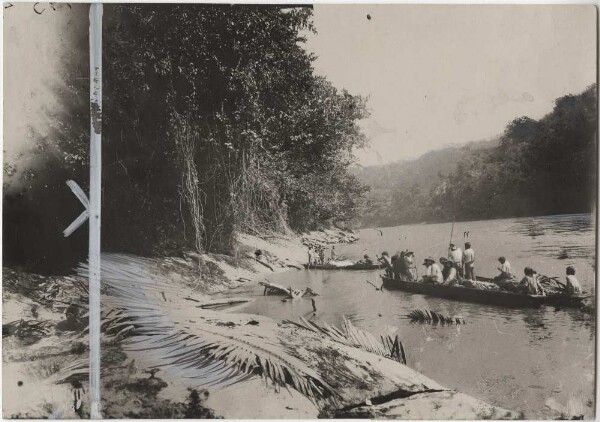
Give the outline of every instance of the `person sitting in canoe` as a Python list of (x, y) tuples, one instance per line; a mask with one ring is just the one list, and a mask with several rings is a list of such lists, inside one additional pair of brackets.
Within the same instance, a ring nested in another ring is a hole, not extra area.
[(526, 294), (535, 295), (545, 295), (544, 289), (538, 279), (537, 274), (531, 267), (526, 267), (524, 270), (525, 277), (521, 280), (520, 285)]
[(364, 265), (369, 266), (374, 264), (373, 260), (370, 258), (368, 254), (365, 254), (362, 259), (356, 262), (357, 265)]
[(439, 267), (435, 262), (435, 261), (431, 256), (425, 259), (423, 264), (426, 268), (426, 272), (423, 278), (423, 282), (436, 283), (443, 283), (443, 277), (442, 272)]
[(384, 251), (383, 253), (382, 251), (382, 256), (378, 258), (378, 262), (382, 264), (382, 265), (385, 270), (385, 275), (390, 278), (393, 278), (392, 262), (388, 252)]
[(513, 276), (510, 262), (503, 256), (502, 256), (497, 259), (500, 263), (500, 267), (498, 267), (500, 274), (493, 279), (496, 281), (503, 280), (507, 280), (513, 278)]
[(575, 276), (575, 268), (572, 266), (568, 266), (566, 269), (566, 294), (570, 295), (582, 294), (582, 289), (579, 281)]
[(442, 272), (444, 279), (443, 283), (449, 285), (453, 285), (458, 284), (458, 273), (452, 261), (445, 259), (444, 258), (443, 263), (441, 259), (439, 263), (442, 263), (444, 268)]

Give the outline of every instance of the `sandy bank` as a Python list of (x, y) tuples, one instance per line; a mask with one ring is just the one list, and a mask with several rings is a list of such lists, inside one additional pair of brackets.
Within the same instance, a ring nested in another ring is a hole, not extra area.
[[(204, 307), (216, 301), (210, 294), (247, 283), (254, 283), (268, 273), (293, 270), (305, 261), (306, 251), (301, 242), (319, 241), (332, 244), (343, 236), (325, 232), (317, 234), (318, 240), (308, 237), (281, 236), (266, 238), (242, 235), (235, 256), (186, 254), (185, 258), (146, 259), (108, 254), (103, 257), (103, 313), (108, 316), (118, 311), (120, 328), (130, 323), (136, 333), (135, 337), (108, 335), (103, 339), (103, 407), (106, 417), (182, 417), (187, 414), (236, 418), (261, 418), (374, 417), (451, 419), (518, 418), (518, 413), (495, 407), (463, 394), (450, 390), (410, 368), (391, 359), (364, 350), (344, 340), (288, 322), (252, 315), (219, 312)], [(28, 277), (9, 271), (13, 284), (8, 290), (5, 276), (3, 324), (24, 317), (52, 321), (46, 337), (31, 345), (22, 345), (23, 339), (13, 335), (4, 339), (5, 391), (18, 379), (33, 385), (41, 383), (46, 386), (43, 394), (15, 401), (8, 408), (5, 400), (4, 416), (45, 416), (78, 417), (64, 401), (72, 386), (53, 382), (68, 375), (73, 365), (57, 364), (51, 375), (30, 372), (24, 367), (52, 359), (50, 355), (39, 355), (40, 344), (53, 345), (68, 363), (76, 363), (82, 356), (70, 351), (76, 343), (87, 340), (84, 333), (76, 329), (61, 333), (56, 327), (64, 320), (61, 307), (13, 287)], [(223, 373), (219, 368), (207, 372), (199, 351), (216, 349), (224, 359), (236, 365), (245, 365), (255, 375), (240, 382), (233, 376), (230, 385), (222, 381)], [(44, 283), (61, 286), (59, 297), (80, 279), (54, 278)], [(290, 376), (318, 393), (310, 398), (289, 385)], [(26, 310), (37, 304), (53, 315), (37, 313), (37, 318)], [(208, 386), (204, 380), (210, 376), (216, 376), (215, 386)], [(262, 263), (253, 257), (256, 249), (262, 250)], [(274, 379), (287, 380), (284, 384), (273, 383)], [(158, 365), (158, 373), (149, 371)]]

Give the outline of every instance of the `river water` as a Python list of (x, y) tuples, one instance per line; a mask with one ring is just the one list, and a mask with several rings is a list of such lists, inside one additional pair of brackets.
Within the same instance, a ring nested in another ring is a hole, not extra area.
[[(270, 276), (269, 281), (298, 289), (310, 287), (321, 296), (316, 297), (317, 312), (313, 313), (310, 301), (305, 299), (283, 301), (278, 296), (262, 296), (262, 287), (244, 288), (231, 293), (249, 295), (255, 298), (241, 312), (264, 315), (277, 319), (296, 319), (303, 317), (340, 326), (343, 314), (356, 325), (375, 334), (393, 332), (399, 335), (406, 351), (408, 365), (442, 384), (494, 404), (524, 412), (527, 419), (554, 418), (561, 410), (593, 416), (594, 407), (595, 318), (576, 309), (559, 310), (549, 306), (536, 309), (515, 309), (466, 303), (396, 291), (378, 291), (366, 281), (380, 286), (379, 271), (303, 271), (288, 272)], [(589, 214), (569, 215), (467, 222), (459, 222), (454, 225), (453, 242), (462, 245), (467, 240), (471, 242), (476, 254), (476, 275), (495, 276), (498, 256), (505, 255), (518, 275), (522, 275), (524, 266), (531, 266), (541, 274), (564, 277), (566, 265), (575, 265), (578, 277), (587, 292), (595, 292), (595, 216)], [(355, 244), (335, 246), (339, 254), (355, 260), (367, 253), (373, 256), (387, 250), (392, 254), (398, 250), (409, 249), (414, 251), (419, 265), (429, 255), (437, 259), (445, 255), (453, 223), (411, 225), (359, 231), (361, 240)], [(462, 316), (467, 324), (458, 326), (435, 326), (412, 323), (405, 316), (415, 308), (434, 310), (452, 316)]]

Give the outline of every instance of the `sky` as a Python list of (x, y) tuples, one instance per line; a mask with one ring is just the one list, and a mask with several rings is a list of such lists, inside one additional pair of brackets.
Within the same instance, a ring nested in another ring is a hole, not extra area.
[[(360, 123), (370, 140), (370, 147), (356, 152), (359, 164), (370, 165), (417, 157), (428, 151), (448, 145), (490, 138), (501, 133), (508, 122), (522, 115), (538, 118), (551, 111), (555, 99), (569, 93), (578, 93), (596, 80), (596, 10), (591, 6), (400, 5), (333, 5), (315, 4), (313, 20), (319, 34), (309, 36), (306, 48), (319, 56), (314, 64), (316, 73), (326, 76), (336, 86), (367, 97), (371, 117)], [(43, 134), (48, 125), (45, 109), (57, 106), (51, 92), (58, 79), (56, 71), (62, 51), (70, 48), (70, 37), (80, 28), (73, 23), (87, 22), (78, 15), (79, 5), (54, 11), (49, 9), (40, 15), (32, 13), (32, 3), (21, 3), (4, 10), (4, 157), (10, 161), (31, 156), (27, 151), (33, 146), (29, 137), (29, 126)]]
[(319, 57), (314, 64), (316, 73), (325, 76), (338, 88), (367, 97), (371, 117), (359, 123), (370, 140), (370, 147), (355, 152), (360, 165), (374, 165), (418, 157), (424, 153), (447, 145), (487, 139), (502, 133), (507, 123), (520, 115), (538, 119), (550, 112), (557, 97), (579, 93), (596, 80), (596, 9), (590, 5), (329, 5), (316, 4), (314, 8), (314, 21), (318, 34), (309, 36), (306, 47)]

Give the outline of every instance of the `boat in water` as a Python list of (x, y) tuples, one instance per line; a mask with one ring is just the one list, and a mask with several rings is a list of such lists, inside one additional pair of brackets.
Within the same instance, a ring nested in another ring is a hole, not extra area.
[(349, 263), (341, 265), (337, 264), (325, 263), (327, 264), (303, 264), (305, 269), (330, 270), (375, 270), (383, 268), (381, 265), (376, 263), (372, 264), (356, 263)]
[[(567, 307), (582, 307), (582, 301), (588, 296), (582, 295), (575, 295), (571, 296), (560, 293), (551, 293), (547, 295), (534, 295), (512, 292), (496, 289), (485, 289), (460, 285), (445, 285), (419, 281), (415, 282), (402, 281), (385, 276), (381, 276), (384, 288), (390, 290), (400, 290), (414, 293), (455, 300), (508, 307), (538, 307), (542, 305), (547, 305)], [(478, 281), (489, 282), (491, 279), (483, 277), (477, 277)]]
[(449, 299), (510, 307), (538, 307), (546, 302), (546, 296), (516, 293), (499, 290), (488, 290), (458, 285), (454, 286), (417, 281), (413, 282), (402, 281), (385, 276), (381, 276), (384, 288), (390, 290), (400, 290), (407, 291), (412, 293), (421, 294)]
[[(578, 294), (567, 294), (564, 288), (564, 285), (556, 282), (548, 284), (543, 281), (543, 278), (550, 282), (557, 279), (555, 278), (549, 278), (542, 275), (542, 285), (546, 295), (546, 299), (545, 304), (558, 307), (566, 307), (579, 308), (584, 306), (584, 300), (590, 298), (591, 296), (585, 292)], [(477, 281), (489, 282), (493, 282), (493, 278), (477, 276)]]

